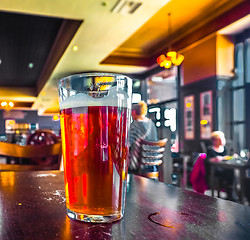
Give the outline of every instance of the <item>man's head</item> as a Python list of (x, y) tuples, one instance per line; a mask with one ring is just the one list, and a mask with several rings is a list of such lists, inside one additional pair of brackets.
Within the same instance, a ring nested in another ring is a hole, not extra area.
[(133, 119), (135, 119), (139, 117), (144, 116), (147, 114), (147, 106), (145, 102), (143, 101), (141, 101), (141, 102), (137, 104), (133, 104), (132, 107), (132, 115)]
[(218, 147), (222, 145), (223, 147), (226, 143), (225, 136), (223, 132), (219, 131), (215, 131), (211, 133), (211, 139), (214, 146)]

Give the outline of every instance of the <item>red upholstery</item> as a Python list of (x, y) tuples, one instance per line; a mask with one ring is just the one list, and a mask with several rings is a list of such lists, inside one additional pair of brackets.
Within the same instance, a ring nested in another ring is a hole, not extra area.
[(197, 192), (204, 194), (205, 191), (209, 189), (209, 188), (206, 182), (205, 177), (205, 172), (204, 159), (206, 158), (206, 154), (205, 153), (201, 153), (198, 158), (196, 162), (193, 167), (193, 169), (190, 175), (190, 181), (192, 185), (194, 190)]
[(37, 130), (33, 133), (28, 136), (27, 141), (27, 145), (47, 145), (54, 144), (58, 142), (58, 138), (53, 132), (53, 131), (45, 129), (46, 130), (40, 129), (42, 130)]
[[(55, 135), (53, 131), (46, 129), (39, 129), (41, 130), (36, 130), (35, 132), (28, 136), (27, 141), (27, 145), (53, 145), (59, 142), (59, 138)], [(30, 160), (30, 164), (45, 165), (50, 165), (54, 164), (58, 162), (58, 156), (47, 156), (49, 157), (37, 158), (31, 158)]]

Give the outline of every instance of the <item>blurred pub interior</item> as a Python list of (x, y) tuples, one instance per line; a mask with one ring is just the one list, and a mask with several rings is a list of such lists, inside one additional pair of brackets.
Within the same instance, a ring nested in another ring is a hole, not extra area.
[[(59, 114), (57, 91), (57, 83), (59, 79), (71, 74), (87, 72), (112, 72), (121, 73), (133, 77), (133, 103), (143, 100), (148, 104), (148, 116), (156, 123), (159, 138), (169, 138), (161, 170), (161, 181), (171, 183), (175, 160), (182, 157), (191, 161), (194, 153), (204, 152), (209, 142), (211, 130), (221, 130), (226, 134), (228, 148), (233, 153), (250, 148), (250, 114), (247, 108), (250, 101), (250, 6), (248, 0), (208, 0), (202, 1), (168, 0), (156, 1), (144, 0), (138, 1), (116, 0), (98, 1), (94, 0), (36, 1), (2, 0), (0, 4), (0, 102), (7, 102), (1, 106), (0, 117), (0, 127), (1, 141), (6, 141), (9, 131), (18, 135), (37, 129), (50, 129), (59, 134), (59, 121), (53, 121)], [(180, 66), (163, 67), (158, 64), (157, 59), (169, 51), (174, 51), (184, 56), (184, 60)], [(8, 106), (10, 101), (14, 103), (13, 107)]]

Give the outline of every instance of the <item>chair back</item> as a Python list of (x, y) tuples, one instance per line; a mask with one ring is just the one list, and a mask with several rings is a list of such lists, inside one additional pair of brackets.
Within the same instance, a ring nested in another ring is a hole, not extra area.
[[(160, 140), (156, 142), (147, 141), (143, 139), (142, 139), (138, 142), (136, 147), (135, 147), (133, 152), (130, 157), (131, 157), (131, 162), (137, 162), (137, 165), (139, 169), (138, 173), (139, 175), (154, 179), (158, 179), (159, 175), (158, 167), (162, 164), (166, 144), (168, 139), (165, 138)], [(145, 166), (156, 166), (157, 171), (144, 171)]]
[(17, 159), (30, 159), (30, 165), (14, 164), (0, 164), (0, 171), (17, 170), (55, 170), (59, 169), (61, 158), (62, 149), (61, 148), (61, 143), (52, 144), (48, 145), (30, 145), (22, 146), (15, 144), (3, 142), (0, 142), (0, 156), (11, 157)]
[(190, 181), (194, 190), (197, 192), (204, 194), (207, 189), (209, 189), (205, 177), (206, 172), (205, 170), (204, 161), (206, 157), (206, 154), (204, 153), (200, 153), (197, 158), (195, 162), (192, 170), (190, 176)]

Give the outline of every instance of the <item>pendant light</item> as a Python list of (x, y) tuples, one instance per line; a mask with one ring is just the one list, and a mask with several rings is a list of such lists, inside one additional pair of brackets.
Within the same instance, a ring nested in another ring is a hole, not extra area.
[[(170, 43), (169, 50), (166, 54), (164, 54), (160, 55), (157, 59), (158, 66), (159, 65), (167, 69), (171, 68), (173, 66), (178, 66), (183, 62), (184, 58), (184, 56), (182, 54), (178, 53), (175, 51), (171, 50), (171, 45)], [(168, 13), (168, 34), (170, 37), (171, 29), (171, 13)]]

